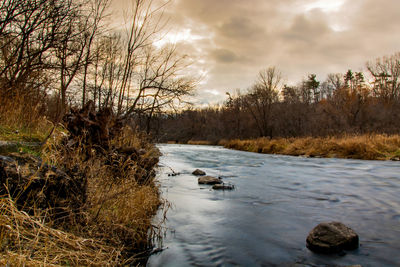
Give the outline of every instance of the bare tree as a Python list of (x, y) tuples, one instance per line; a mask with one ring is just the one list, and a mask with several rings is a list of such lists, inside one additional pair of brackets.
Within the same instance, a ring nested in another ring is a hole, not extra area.
[(67, 91), (70, 86), (84, 66), (84, 58), (85, 50), (88, 44), (88, 33), (86, 30), (89, 24), (89, 17), (85, 16), (78, 7), (73, 6), (72, 1), (70, 9), (74, 11), (64, 20), (63, 28), (62, 30), (64, 34), (60, 37), (59, 43), (56, 48), (55, 53), (55, 59), (54, 66), (58, 72), (60, 84), (59, 85), (59, 105), (58, 116), (62, 116), (65, 112), (67, 107)]
[[(245, 109), (244, 104), (243, 97), (239, 89), (237, 89), (234, 95), (227, 92), (228, 100), (226, 101), (222, 110), (223, 114), (222, 115), (222, 120), (225, 120), (226, 124), (224, 128), (224, 132), (229, 134), (229, 138), (237, 138), (241, 137), (246, 130), (249, 130), (244, 127), (246, 119), (243, 111)], [(233, 133), (232, 131), (233, 128)]]
[(329, 74), (328, 74), (326, 79), (321, 85), (321, 93), (323, 98), (328, 98), (328, 99), (332, 97), (334, 92), (340, 89), (345, 86), (345, 82), (342, 74), (340, 73), (331, 73)]
[(367, 68), (374, 80), (373, 83), (373, 89), (374, 95), (387, 101), (391, 101), (399, 99), (400, 95), (400, 53), (397, 53), (388, 57), (378, 58), (375, 62), (371, 62), (367, 63)]
[(17, 18), (24, 12), (23, 3), (22, 1), (8, 0), (4, 0), (0, 5), (0, 34), (1, 36), (5, 36), (11, 33), (10, 31), (11, 29), (10, 24), (16, 21)]
[(268, 136), (272, 137), (273, 131), (271, 122), (272, 118), (272, 104), (278, 101), (278, 95), (281, 85), (282, 80), (280, 72), (274, 67), (271, 67), (264, 70), (260, 71), (258, 78), (256, 82), (251, 88), (248, 95), (244, 99), (245, 105), (251, 114), (256, 124), (259, 131), (260, 136)]
[(63, 27), (65, 20), (71, 15), (71, 1), (51, 0), (52, 1), (41, 0), (37, 1), (31, 0), (26, 0), (20, 1), (14, 0), (6, 0), (1, 4), (0, 31), (1, 36), (0, 43), (0, 76), (3, 91), (11, 91), (22, 87), (30, 89), (40, 87), (42, 79), (38, 79), (38, 75), (51, 68), (51, 63), (52, 51), (57, 45), (59, 38), (65, 33)]
[(196, 79), (183, 74), (183, 70), (191, 63), (187, 63), (186, 56), (177, 55), (175, 46), (170, 47), (165, 47), (161, 49), (156, 49), (152, 46), (145, 49), (146, 53), (138, 73), (137, 72), (138, 84), (138, 88), (131, 91), (130, 97), (131, 101), (125, 114), (126, 117), (136, 113), (146, 114), (147, 119), (146, 128), (150, 132), (150, 122), (156, 112), (161, 112), (164, 108), (174, 109), (176, 105), (183, 101), (185, 96), (191, 95), (196, 84)]
[(119, 92), (117, 107), (117, 113), (121, 114), (123, 110), (123, 103), (127, 96), (128, 87), (130, 86), (130, 81), (132, 77), (134, 69), (136, 66), (137, 61), (140, 56), (140, 50), (152, 44), (152, 39), (162, 28), (162, 18), (161, 14), (165, 5), (154, 7), (152, 1), (144, 0), (134, 0), (133, 3), (131, 18), (128, 27), (126, 49), (124, 54), (123, 73), (121, 77), (121, 82)]
[(102, 40), (105, 56), (101, 67), (102, 75), (105, 79), (104, 92), (104, 99), (101, 101), (102, 105), (98, 108), (109, 107), (113, 107), (117, 100), (118, 94), (117, 88), (120, 88), (121, 83), (121, 79), (123, 72), (123, 60), (122, 47), (121, 36), (117, 34), (113, 34), (105, 37)]
[(83, 66), (83, 71), (82, 94), (82, 108), (86, 102), (86, 92), (88, 69), (90, 64), (92, 60), (92, 56), (96, 58), (94, 59), (97, 63), (99, 61), (99, 57), (100, 51), (96, 51), (93, 56), (92, 53), (92, 45), (96, 39), (96, 38), (101, 32), (101, 23), (106, 15), (105, 13), (109, 4), (109, 0), (91, 0), (89, 3), (90, 7), (89, 11), (87, 15), (89, 17), (89, 21), (87, 27), (87, 34), (84, 35), (87, 37), (87, 44), (85, 48), (85, 54)]

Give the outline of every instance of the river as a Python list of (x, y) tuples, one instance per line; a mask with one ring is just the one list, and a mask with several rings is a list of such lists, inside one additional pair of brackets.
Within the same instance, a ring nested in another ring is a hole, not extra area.
[[(400, 266), (400, 166), (398, 162), (308, 158), (259, 154), (232, 150), (211, 146), (171, 145), (158, 145), (162, 153), (158, 178), (163, 196), (173, 206), (168, 210), (162, 247), (163, 251), (150, 257), (147, 266), (344, 266), (358, 264), (364, 266)], [(304, 243), (310, 230), (319, 223), (325, 221), (340, 221), (356, 231), (360, 238), (360, 249), (341, 255), (318, 255), (308, 250)], [(197, 168), (204, 170), (209, 175), (223, 177), (224, 182), (235, 184), (235, 191), (215, 191), (204, 185), (198, 185), (196, 177), (190, 173)], [(168, 176), (172, 170), (182, 173), (177, 176)]]

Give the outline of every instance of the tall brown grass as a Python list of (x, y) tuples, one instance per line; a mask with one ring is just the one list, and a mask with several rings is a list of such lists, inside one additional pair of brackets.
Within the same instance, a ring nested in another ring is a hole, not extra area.
[[(3, 95), (0, 93), (0, 140), (37, 141), (42, 141), (51, 130), (53, 124), (44, 116), (45, 110), (44, 102), (32, 97), (29, 95), (25, 95), (19, 94), (15, 95), (11, 98)], [(14, 133), (18, 130), (18, 134)]]
[[(82, 199), (86, 199), (85, 203), (77, 210), (71, 210), (68, 214), (71, 218), (53, 220), (53, 208), (39, 209), (34, 205), (23, 209), (15, 204), (15, 199), (9, 195), (0, 196), (0, 265), (23, 266), (116, 266), (130, 264), (137, 265), (151, 248), (151, 241), (160, 236), (160, 229), (152, 220), (161, 202), (158, 187), (154, 180), (155, 173), (154, 168), (158, 161), (159, 151), (144, 136), (126, 127), (111, 141), (109, 150), (97, 150), (81, 142), (71, 145), (67, 141), (68, 132), (61, 128), (56, 128), (41, 150), (40, 155), (43, 161), (64, 171), (73, 179), (80, 177), (85, 185)], [(29, 133), (44, 137), (51, 131), (51, 124), (47, 124), (39, 112), (26, 117), (22, 103), (10, 103), (0, 107), (1, 128), (7, 128), (11, 133), (15, 129), (24, 129)], [(134, 155), (118, 153), (119, 148), (129, 147), (141, 152)], [(24, 190), (31, 190), (28, 183)], [(62, 201), (73, 201), (66, 199)]]
[(370, 134), (368, 135), (347, 136), (337, 137), (328, 137), (282, 138), (272, 139), (266, 138), (262, 138), (250, 140), (224, 140), (219, 143), (227, 148), (261, 153), (299, 156), (303, 155), (313, 157), (327, 157), (346, 158), (372, 160), (386, 160), (400, 156), (400, 135), (392, 135)]
[(121, 250), (106, 244), (100, 240), (84, 238), (74, 234), (47, 226), (43, 221), (43, 216), (32, 216), (18, 209), (10, 197), (4, 196), (0, 198), (0, 236), (2, 241), (1, 252), (0, 265), (5, 266), (50, 266), (71, 265), (76, 266), (80, 265), (91, 266), (112, 266), (117, 264), (121, 257)]
[(215, 145), (219, 142), (215, 142), (204, 140), (190, 140), (186, 143), (192, 145)]

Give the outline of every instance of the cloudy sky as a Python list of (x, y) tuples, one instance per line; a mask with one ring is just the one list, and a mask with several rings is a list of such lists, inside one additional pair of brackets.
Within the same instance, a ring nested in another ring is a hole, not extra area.
[(203, 77), (199, 86), (197, 99), (198, 103), (213, 103), (226, 99), (225, 92), (232, 92), (236, 89), (246, 90), (253, 82), (261, 69), (275, 65), (282, 73), (286, 83), (294, 84), (314, 72), (319, 80), (324, 80), (328, 73), (344, 72), (349, 68), (355, 71), (364, 70), (365, 62), (400, 51), (400, 36), (398, 32), (400, 25), (400, 0), (394, 0), (192, 0), (173, 0), (167, 5), (165, 15), (169, 18), (168, 33), (158, 46), (169, 42), (176, 43), (181, 51), (189, 55), (193, 60), (192, 70)]

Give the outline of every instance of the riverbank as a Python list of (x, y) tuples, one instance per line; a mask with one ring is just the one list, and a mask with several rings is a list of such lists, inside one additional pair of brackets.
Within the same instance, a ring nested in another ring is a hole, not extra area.
[[(96, 134), (87, 136), (74, 133), (62, 127), (52, 128), (51, 124), (26, 127), (15, 127), (15, 124), (6, 124), (3, 119), (0, 128), (0, 140), (6, 140), (0, 156), (0, 233), (2, 240), (0, 247), (0, 265), (25, 266), (116, 266), (133, 264), (134, 266), (145, 264), (148, 256), (152, 249), (152, 240), (158, 236), (158, 229), (152, 220), (161, 202), (158, 185), (154, 182), (156, 166), (159, 158), (159, 150), (144, 136), (125, 126), (105, 143), (95, 139)], [(31, 148), (28, 144), (36, 142), (42, 145)]]
[(369, 135), (334, 137), (327, 137), (323, 138), (319, 137), (293, 138), (280, 138), (276, 139), (262, 138), (247, 140), (223, 140), (218, 143), (226, 148), (245, 151), (269, 154), (277, 154), (295, 156), (334, 158), (362, 159), (367, 160), (400, 160), (400, 135), (387, 136), (387, 135), (370, 134)]

